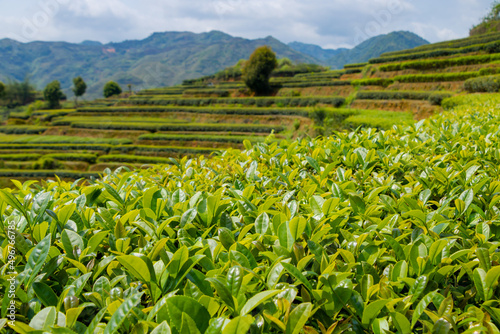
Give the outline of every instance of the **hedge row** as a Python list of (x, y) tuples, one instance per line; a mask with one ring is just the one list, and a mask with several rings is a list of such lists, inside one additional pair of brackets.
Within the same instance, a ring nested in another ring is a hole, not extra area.
[(311, 81), (307, 81), (292, 83), (285, 83), (280, 86), (283, 88), (297, 88), (316, 87), (320, 87), (341, 86), (348, 86), (352, 83), (351, 82), (346, 80), (337, 80), (333, 81), (333, 80)]
[(104, 145), (83, 145), (61, 144), (53, 144), (51, 145), (0, 145), (0, 150), (4, 149), (9, 150), (19, 150), (19, 151), (31, 149), (41, 151), (47, 150), (60, 151), (101, 151), (107, 153), (112, 151), (121, 152), (154, 152), (159, 153), (164, 152), (187, 153), (203, 153), (215, 151), (217, 149), (209, 148), (192, 148), (188, 147), (166, 146), (129, 145), (118, 146)]
[(148, 107), (150, 106), (138, 107), (133, 107), (115, 107), (103, 109), (101, 108), (86, 108), (78, 109), (78, 112), (85, 113), (115, 113), (113, 112), (122, 113), (141, 113), (145, 112), (156, 113), (162, 113), (166, 112), (171, 113), (183, 112), (187, 113), (208, 114), (237, 115), (291, 115), (308, 117), (308, 111), (303, 109), (269, 108), (225, 108), (203, 107), (164, 107)]
[(380, 100), (401, 100), (405, 99), (412, 100), (428, 100), (432, 97), (434, 99), (441, 98), (441, 100), (452, 96), (452, 93), (448, 92), (432, 92), (410, 91), (359, 91), (356, 96), (357, 99)]
[(162, 131), (181, 131), (204, 132), (214, 131), (229, 132), (242, 132), (269, 133), (273, 131), (280, 132), (286, 129), (282, 126), (261, 125), (247, 124), (210, 124), (199, 123), (177, 124), (144, 124), (122, 123), (117, 122), (113, 123), (85, 122), (73, 122), (70, 127), (77, 128), (110, 130), (138, 130), (155, 132)]
[(344, 65), (344, 69), (345, 69), (362, 68), (369, 64), (368, 62), (363, 62), (365, 63), (356, 63), (348, 64)]
[(383, 57), (388, 56), (392, 56), (405, 54), (409, 54), (413, 52), (418, 52), (431, 50), (435, 49), (450, 48), (458, 48), (470, 46), (472, 45), (483, 44), (499, 40), (500, 38), (500, 33), (496, 32), (489, 34), (482, 35), (475, 37), (469, 37), (461, 39), (430, 44), (425, 45), (421, 46), (408, 50), (404, 50), (388, 52), (381, 55)]
[(9, 125), (5, 126), (0, 126), (0, 133), (9, 134), (40, 134), (44, 132), (49, 128), (45, 127), (37, 126), (25, 125)]
[(392, 79), (397, 82), (406, 83), (412, 83), (435, 82), (442, 82), (459, 81), (463, 81), (472, 78), (477, 77), (481, 74), (478, 72), (460, 72), (456, 73), (443, 73), (423, 74), (407, 75), (397, 76)]
[(362, 71), (362, 69), (360, 68), (349, 68), (345, 70), (345, 74), (354, 74), (361, 73)]
[(335, 71), (330, 71), (315, 73), (310, 73), (298, 74), (293, 78), (310, 79), (326, 79), (328, 78), (335, 79), (339, 78), (346, 72), (342, 70), (333, 70)]
[(491, 55), (468, 56), (445, 59), (435, 59), (412, 61), (390, 64), (382, 65), (378, 67), (379, 70), (384, 72), (406, 70), (406, 69), (423, 70), (430, 70), (441, 69), (449, 67), (456, 66), (472, 65), (489, 63), (496, 60), (500, 60), (500, 54), (495, 54)]
[(139, 140), (162, 141), (195, 141), (212, 142), (235, 143), (241, 143), (245, 140), (248, 140), (252, 142), (257, 142), (264, 141), (264, 137), (235, 136), (211, 136), (203, 135), (204, 136), (197, 135), (187, 135), (177, 134), (173, 135), (169, 134), (145, 134), (138, 137)]
[(8, 161), (33, 161), (39, 159), (42, 155), (43, 154), (29, 153), (18, 153), (14, 154), (0, 154), (0, 162), (1, 160)]
[(152, 157), (132, 155), (106, 155), (98, 158), (97, 163), (112, 162), (116, 162), (139, 163), (153, 163), (172, 164), (172, 160), (168, 158), (158, 157)]
[(464, 88), (467, 92), (472, 93), (484, 92), (495, 93), (500, 91), (500, 76), (486, 76), (484, 77), (475, 78), (467, 80), (464, 84)]
[(112, 152), (131, 153), (129, 152), (165, 153), (190, 154), (210, 154), (214, 152), (219, 151), (218, 149), (201, 147), (194, 147), (172, 146), (158, 146), (136, 145), (131, 146), (125, 146), (113, 147)]
[(95, 163), (97, 157), (95, 154), (81, 153), (54, 153), (50, 154), (30, 153), (18, 153), (14, 154), (0, 154), (0, 160), (11, 161), (35, 161), (42, 157), (65, 161), (83, 161), (91, 163)]
[(56, 175), (60, 178), (77, 179), (84, 178), (88, 179), (93, 178), (98, 178), (100, 174), (92, 172), (69, 171), (63, 170), (59, 171), (59, 170), (53, 171), (55, 170), (0, 170), (0, 177), (25, 178), (42, 178), (55, 177)]
[(239, 105), (250, 106), (254, 105), (258, 107), (268, 107), (274, 105), (278, 105), (282, 107), (290, 107), (297, 106), (301, 107), (314, 106), (318, 104), (324, 104), (334, 106), (336, 107), (342, 105), (345, 101), (345, 99), (341, 97), (248, 97), (244, 98), (203, 98), (181, 99), (131, 99), (128, 103), (135, 105), (166, 105), (189, 106), (195, 106), (224, 105)]
[(85, 117), (78, 116), (76, 117), (69, 117), (58, 119), (51, 123), (55, 126), (69, 126), (75, 123), (94, 123), (106, 125), (113, 124), (129, 124), (133, 127), (143, 127), (144, 129), (148, 129), (153, 126), (154, 127), (160, 124), (187, 123), (187, 121), (180, 119), (159, 118), (139, 117), (128, 117), (112, 118), (111, 116), (107, 116)]
[(218, 89), (208, 88), (206, 89), (188, 89), (184, 90), (183, 95), (202, 96), (215, 96), (213, 95), (220, 97), (229, 97), (230, 93), (228, 90), (222, 89)]
[(44, 157), (64, 161), (81, 161), (91, 163), (95, 163), (97, 158), (97, 154), (81, 153), (51, 153), (53, 154), (48, 154), (44, 155)]
[(133, 142), (129, 139), (121, 138), (102, 138), (86, 137), (64, 136), (48, 136), (26, 135), (27, 136), (11, 137), (4, 138), (0, 136), (0, 143), (7, 144), (7, 143), (14, 144), (27, 144), (31, 143), (42, 144), (61, 144), (70, 143), (77, 144), (81, 143), (86, 144), (109, 144), (113, 145), (126, 144), (130, 144)]
[(21, 151), (28, 150), (49, 150), (58, 151), (62, 150), (71, 151), (107, 151), (111, 150), (115, 146), (107, 144), (74, 144), (69, 144), (10, 144), (8, 145), (4, 144), (0, 144), (0, 150), (10, 150), (8, 151), (17, 150)]
[(377, 86), (381, 86), (386, 87), (393, 83), (394, 80), (390, 79), (380, 78), (371, 78), (367, 79), (364, 79), (352, 80), (351, 83), (354, 86), (372, 86), (370, 85)]
[(419, 52), (413, 53), (408, 53), (399, 55), (391, 56), (385, 56), (377, 58), (370, 59), (369, 63), (375, 64), (409, 60), (427, 58), (448, 56), (458, 54), (483, 51), (489, 53), (496, 53), (500, 52), (500, 41), (495, 41), (485, 44), (480, 44), (454, 49), (449, 48), (443, 49), (439, 49)]
[(164, 88), (148, 89), (137, 92), (136, 91), (136, 95), (182, 95), (185, 89), (185, 88), (181, 87), (183, 88)]

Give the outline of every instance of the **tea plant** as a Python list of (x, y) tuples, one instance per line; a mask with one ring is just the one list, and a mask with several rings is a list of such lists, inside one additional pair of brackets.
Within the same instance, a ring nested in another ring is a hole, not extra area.
[[(95, 181), (24, 183), (13, 181), (17, 189), (0, 189), (2, 313), (2, 332), (32, 333), (322, 333), (499, 333), (500, 319), (499, 281), (500, 273), (500, 119), (497, 99), (481, 99), (473, 105), (459, 105), (452, 111), (412, 125), (397, 125), (386, 131), (370, 129), (335, 133), (330, 138), (304, 139), (292, 142), (270, 140), (253, 145), (245, 141), (245, 152), (230, 149), (209, 158), (171, 160), (171, 164), (140, 171), (106, 171), (101, 179)], [(15, 323), (8, 316), (10, 280), (15, 280)], [(15, 238), (15, 257), (9, 262), (9, 236)]]

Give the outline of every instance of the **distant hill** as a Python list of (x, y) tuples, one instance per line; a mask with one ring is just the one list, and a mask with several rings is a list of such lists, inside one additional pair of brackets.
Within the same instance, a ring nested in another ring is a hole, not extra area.
[(62, 87), (69, 97), (73, 96), (70, 90), (74, 76), (82, 76), (88, 85), (87, 99), (101, 94), (102, 88), (107, 81), (114, 80), (126, 88), (126, 84), (132, 84), (134, 89), (139, 89), (172, 85), (180, 83), (184, 80), (211, 74), (235, 64), (238, 60), (249, 57), (256, 47), (269, 44), (279, 57), (286, 57), (296, 62), (315, 63), (316, 59), (293, 49), (272, 37), (253, 40), (235, 37), (218, 31), (211, 32), (198, 34), (187, 32), (171, 32), (155, 33), (143, 40), (131, 40), (118, 43), (103, 44), (92, 41), (85, 41), (79, 44), (60, 42), (38, 42), (22, 43), (9, 39), (0, 39), (0, 82), (12, 79), (21, 81), (28, 75), (38, 89), (43, 89), (46, 84), (54, 80), (59, 80)]
[(386, 52), (396, 51), (409, 49), (430, 43), (414, 33), (403, 31), (399, 31), (383, 35), (376, 36), (365, 41), (352, 49), (339, 49), (335, 50), (327, 49), (326, 50), (314, 45), (294, 42), (287, 44), (292, 48), (298, 51), (314, 57), (320, 61), (325, 65), (331, 66), (333, 68), (342, 68), (345, 64), (354, 63), (360, 63), (368, 61), (369, 59), (377, 57)]
[(346, 48), (332, 49), (324, 49), (319, 46), (313, 44), (309, 44), (298, 42), (292, 42), (287, 44), (293, 49), (304, 54), (311, 56), (320, 61), (325, 62), (334, 57), (344, 52), (348, 51), (350, 50)]

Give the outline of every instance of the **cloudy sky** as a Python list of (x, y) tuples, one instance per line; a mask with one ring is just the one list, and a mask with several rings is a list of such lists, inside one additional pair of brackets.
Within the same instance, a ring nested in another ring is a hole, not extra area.
[(492, 0), (182, 0), (24, 0), (20, 1), (2, 0), (0, 4), (0, 39), (5, 37), (24, 42), (36, 40), (79, 42), (86, 40), (95, 40), (103, 42), (117, 42), (129, 39), (142, 39), (154, 32), (165, 31), (182, 31), (203, 32), (219, 30), (235, 36), (254, 39), (271, 35), (286, 43), (294, 41), (316, 44), (325, 48), (352, 47), (372, 36), (398, 30), (408, 30), (418, 34), (431, 42), (435, 42), (467, 36), (469, 29), (483, 17), (491, 6)]

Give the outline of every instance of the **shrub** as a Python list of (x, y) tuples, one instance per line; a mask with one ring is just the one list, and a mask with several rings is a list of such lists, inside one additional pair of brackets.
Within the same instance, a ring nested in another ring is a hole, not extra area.
[(83, 79), (80, 76), (73, 79), (73, 83), (74, 87), (72, 89), (75, 96), (75, 104), (77, 104), (77, 101), (78, 97), (82, 96), (85, 94), (87, 87), (87, 86)]
[(48, 84), (45, 88), (43, 93), (45, 101), (47, 101), (49, 109), (50, 108), (59, 108), (60, 106), (60, 100), (64, 98), (65, 97), (61, 90), (59, 81), (55, 80)]
[(357, 99), (370, 99), (395, 100), (400, 100), (404, 99), (415, 100), (428, 100), (431, 95), (436, 95), (433, 99), (435, 100), (438, 99), (437, 95), (440, 95), (444, 98), (450, 97), (453, 94), (449, 92), (430, 92), (408, 91), (361, 91), (357, 93)]
[(432, 93), (428, 98), (429, 102), (433, 105), (441, 106), (443, 100), (450, 97), (447, 95), (446, 95), (439, 93), (435, 92), (437, 93)]
[(112, 96), (121, 94), (122, 93), (122, 89), (121, 88), (116, 82), (112, 81), (111, 81), (107, 83), (106, 83), (103, 89), (103, 96), (106, 98), (108, 98)]
[(393, 83), (394, 81), (393, 79), (377, 78), (368, 78), (370, 79), (366, 79), (352, 80), (351, 83), (353, 86), (368, 86), (372, 85), (377, 86), (381, 86), (386, 87)]
[(53, 158), (47, 157), (44, 156), (34, 163), (33, 162), (32, 168), (35, 170), (50, 170), (62, 168), (65, 166), (62, 163), (57, 160)]
[(484, 92), (489, 92), (491, 93), (500, 91), (500, 76), (486, 76), (484, 77), (475, 78), (464, 81), (464, 88), (467, 92), (471, 93)]
[(296, 131), (300, 128), (301, 122), (299, 119), (295, 119), (293, 125), (295, 131)]
[(403, 83), (413, 83), (436, 82), (463, 81), (472, 78), (480, 76), (479, 72), (459, 72), (457, 73), (443, 73), (423, 74), (405, 75), (399, 76), (395, 76), (392, 80)]
[(267, 46), (263, 46), (258, 48), (253, 52), (248, 61), (245, 62), (242, 70), (243, 80), (250, 90), (254, 92), (258, 95), (266, 94), (270, 92), (269, 80), (272, 72), (278, 65), (275, 53)]

